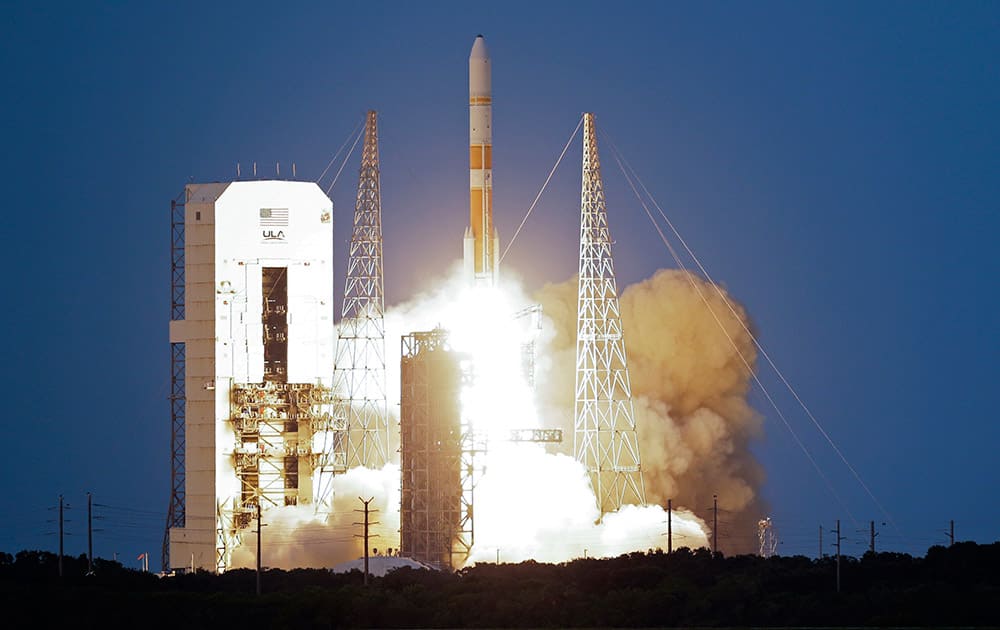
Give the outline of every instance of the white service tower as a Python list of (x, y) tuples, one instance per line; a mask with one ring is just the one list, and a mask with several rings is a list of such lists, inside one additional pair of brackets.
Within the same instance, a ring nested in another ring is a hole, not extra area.
[(315, 183), (286, 181), (241, 181), (187, 185), (184, 213), (184, 319), (170, 321), (170, 343), (185, 344), (185, 406), (184, 525), (169, 530), (170, 568), (224, 571), (231, 566), (232, 552), (261, 511), (280, 506), (313, 503), (335, 468), (344, 464), (333, 460), (334, 442), (342, 436), (331, 421), (331, 385), (334, 341), (331, 201)]

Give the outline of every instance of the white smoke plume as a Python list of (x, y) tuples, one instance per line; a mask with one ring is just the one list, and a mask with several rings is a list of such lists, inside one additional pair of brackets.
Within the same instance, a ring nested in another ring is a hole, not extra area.
[[(540, 445), (518, 445), (516, 454), (493, 461), (476, 490), (476, 542), (469, 562), (517, 562), (530, 559), (547, 562), (559, 562), (581, 557), (611, 557), (629, 552), (667, 547), (667, 513), (658, 506), (626, 506), (602, 519), (584, 467), (568, 455), (547, 453)], [(704, 523), (687, 510), (674, 509), (671, 522), (674, 546), (702, 547), (707, 545)]]
[[(354, 524), (363, 522), (364, 514), (356, 512), (364, 507), (359, 499), (373, 499), (369, 506), (371, 523), (379, 522), (370, 527), (371, 545), (382, 553), (398, 548), (400, 471), (397, 464), (387, 464), (382, 470), (355, 468), (335, 477), (333, 483), (333, 508), (328, 518), (317, 516), (312, 505), (284, 506), (265, 510), (262, 515), (262, 566), (286, 569), (310, 567), (331, 567), (363, 555), (362, 527)], [(256, 524), (243, 533), (243, 544), (233, 551), (232, 567), (250, 568), (256, 565)]]

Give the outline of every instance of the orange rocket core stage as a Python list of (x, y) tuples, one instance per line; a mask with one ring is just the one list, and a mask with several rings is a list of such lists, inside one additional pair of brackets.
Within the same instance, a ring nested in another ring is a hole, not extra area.
[(488, 169), (492, 169), (492, 145), (472, 145), (470, 148), (470, 170)]

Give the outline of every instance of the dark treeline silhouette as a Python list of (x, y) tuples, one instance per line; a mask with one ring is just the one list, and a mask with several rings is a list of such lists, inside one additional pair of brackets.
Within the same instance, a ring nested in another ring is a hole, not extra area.
[(162, 626), (208, 627), (223, 623), (265, 628), (396, 627), (792, 626), (993, 626), (1000, 625), (1000, 542), (984, 545), (968, 542), (948, 547), (932, 547), (923, 559), (896, 553), (879, 553), (841, 560), (842, 592), (836, 593), (834, 558), (722, 556), (706, 550), (634, 553), (611, 559), (583, 559), (561, 564), (485, 564), (450, 573), (402, 568), (363, 585), (360, 571), (340, 575), (317, 569), (269, 570), (263, 574), (264, 596), (255, 597), (255, 573), (238, 569), (219, 575), (201, 572), (164, 578), (125, 568), (115, 562), (97, 560), (89, 576), (85, 557), (63, 559), (64, 578), (58, 578), (58, 557), (49, 552), (0, 553), (0, 590), (6, 610), (40, 628), (64, 623), (73, 627)]

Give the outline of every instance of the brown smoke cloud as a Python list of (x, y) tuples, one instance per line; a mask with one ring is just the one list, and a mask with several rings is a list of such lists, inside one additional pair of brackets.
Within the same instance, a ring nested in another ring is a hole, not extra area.
[[(756, 357), (755, 346), (740, 321), (750, 326), (744, 309), (724, 292), (691, 273), (662, 269), (649, 278), (625, 289), (620, 300), (647, 500), (664, 506), (670, 497), (676, 509), (684, 505), (711, 525), (712, 494), (719, 495), (719, 547), (726, 554), (750, 552), (755, 549), (756, 522), (768, 511), (759, 493), (764, 480), (763, 470), (749, 449), (751, 441), (760, 435), (762, 421), (746, 401), (752, 373), (739, 354), (753, 367)], [(574, 401), (577, 280), (573, 278), (562, 283), (545, 285), (536, 296), (548, 320), (536, 369), (540, 410), (544, 425), (561, 426), (572, 437)], [(572, 452), (572, 439), (564, 441), (564, 451)], [(737, 319), (724, 300), (733, 306)]]

